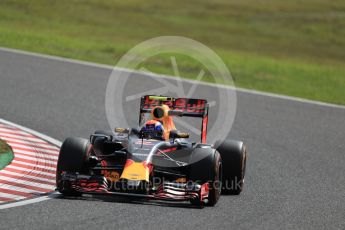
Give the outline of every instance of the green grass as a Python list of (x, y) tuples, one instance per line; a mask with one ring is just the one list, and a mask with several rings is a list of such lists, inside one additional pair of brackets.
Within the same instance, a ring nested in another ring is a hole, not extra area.
[[(251, 0), (181, 1), (156, 1), (72, 0), (47, 1), (43, 0), (1, 0), (0, 5), (0, 46), (9, 47), (102, 63), (115, 65), (121, 56), (138, 43), (157, 36), (168, 35), (184, 36), (197, 40), (214, 50), (224, 61), (231, 71), (236, 86), (241, 87), (340, 104), (345, 104), (345, 0), (309, 0), (301, 1), (297, 0), (283, 1), (268, 0), (262, 1)], [(140, 66), (159, 73), (173, 74), (169, 55), (160, 55), (149, 59)], [(181, 55), (175, 55), (182, 76), (193, 79), (200, 71), (200, 64), (189, 58)], [(205, 76), (204, 80), (211, 81), (211, 77)]]
[(7, 166), (13, 159), (14, 157), (14, 155), (10, 146), (4, 141), (0, 139), (0, 170)]

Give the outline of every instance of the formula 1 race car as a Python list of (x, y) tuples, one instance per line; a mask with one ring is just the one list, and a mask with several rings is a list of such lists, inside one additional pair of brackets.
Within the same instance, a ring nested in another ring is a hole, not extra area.
[[(206, 144), (206, 138), (209, 106), (206, 100), (198, 99), (146, 95), (141, 98), (139, 122), (139, 128), (117, 128), (113, 131), (97, 131), (90, 136), (90, 140), (79, 138), (67, 138), (61, 147), (57, 165), (56, 178), (57, 191), (66, 196), (77, 196), (84, 193), (91, 194), (102, 194), (132, 196), (150, 200), (155, 199), (173, 201), (189, 201), (195, 205), (202, 205), (215, 206), (221, 194), (240, 194), (243, 187), (247, 155), (246, 148), (243, 142), (231, 140), (217, 141), (214, 145)], [(201, 141), (197, 143), (192, 141), (187, 141), (190, 135), (177, 130), (174, 124), (174, 117), (188, 117), (201, 118)], [(149, 114), (151, 119), (144, 120)]]

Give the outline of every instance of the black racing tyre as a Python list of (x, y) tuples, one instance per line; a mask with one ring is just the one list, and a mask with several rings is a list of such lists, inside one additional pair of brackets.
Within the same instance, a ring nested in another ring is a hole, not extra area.
[(218, 201), (220, 197), (222, 189), (221, 190), (222, 171), (222, 162), (221, 155), (217, 152), (215, 152), (215, 155), (212, 163), (214, 172), (213, 173), (213, 178), (209, 183), (209, 193), (207, 206), (215, 206)]
[(223, 141), (217, 141), (215, 145), (216, 149), (220, 153), (222, 160), (222, 193), (232, 195), (238, 195), (242, 192), (244, 184), (244, 179), (246, 167), (247, 153), (245, 145), (240, 141), (228, 140)]
[[(222, 160), (220, 154), (212, 148), (196, 148), (193, 152), (190, 159), (191, 165), (189, 179), (192, 181), (197, 183), (201, 185), (205, 183), (209, 183), (209, 191), (208, 202), (205, 204), (208, 206), (214, 206), (218, 202), (221, 192), (222, 168)], [(195, 205), (205, 205), (199, 200), (191, 200), (191, 203)]]
[(65, 181), (65, 182), (61, 181), (61, 173), (64, 172), (74, 173), (76, 172), (83, 173), (87, 173), (88, 169), (87, 165), (88, 157), (90, 149), (90, 144), (88, 140), (81, 138), (67, 138), (63, 143), (60, 150), (57, 166), (56, 175), (56, 182), (57, 190), (64, 195), (79, 195), (81, 194), (71, 188), (69, 183)]

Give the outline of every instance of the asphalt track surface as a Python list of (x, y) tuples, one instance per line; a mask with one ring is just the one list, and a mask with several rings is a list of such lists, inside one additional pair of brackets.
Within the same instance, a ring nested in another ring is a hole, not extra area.
[[(62, 199), (59, 195), (49, 200), (24, 206), (0, 210), (0, 229), (87, 229), (91, 228), (142, 229), (327, 229), (345, 229), (345, 133), (345, 109), (335, 108), (241, 92), (237, 92), (237, 115), (229, 138), (246, 140), (249, 151), (245, 189), (241, 196), (222, 196), (216, 207), (199, 209), (183, 205), (167, 205), (159, 203), (131, 202), (115, 198), (102, 198)], [(19, 54), (0, 50), (0, 96), (1, 100), (0, 117), (46, 134), (61, 141), (68, 136), (88, 137), (90, 133), (96, 129), (108, 129), (104, 104), (104, 95), (107, 82), (111, 71), (107, 69)], [(200, 94), (207, 98), (212, 89), (207, 87)], [(137, 116), (137, 108), (133, 108), (135, 112), (130, 116), (134, 121)]]

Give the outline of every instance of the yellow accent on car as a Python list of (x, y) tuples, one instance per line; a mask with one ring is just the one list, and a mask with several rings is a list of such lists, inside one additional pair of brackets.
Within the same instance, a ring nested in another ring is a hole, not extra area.
[(141, 162), (135, 162), (126, 167), (125, 168), (120, 178), (122, 179), (135, 180), (144, 180), (148, 182), (149, 182), (149, 168), (144, 166), (145, 165)]
[(186, 183), (186, 181), (187, 181), (185, 177), (181, 177), (183, 178), (179, 178), (175, 180), (175, 182), (180, 183)]
[(149, 96), (149, 100), (155, 100), (170, 101), (174, 99), (170, 97), (160, 96)]
[(124, 128), (117, 128), (119, 127), (115, 128), (115, 132), (122, 133), (127, 133), (130, 131), (128, 129)]
[(117, 182), (120, 178), (120, 174), (118, 172), (114, 171), (108, 172), (110, 171), (106, 171), (103, 173), (107, 180), (111, 181), (112, 182)]

